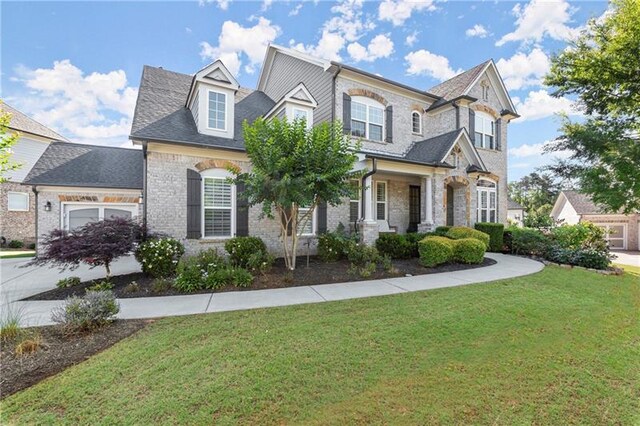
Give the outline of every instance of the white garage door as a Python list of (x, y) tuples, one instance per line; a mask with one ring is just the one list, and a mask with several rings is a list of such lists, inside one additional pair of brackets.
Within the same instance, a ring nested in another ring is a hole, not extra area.
[(627, 248), (627, 225), (623, 223), (616, 224), (594, 223), (598, 226), (601, 227), (607, 231), (607, 240), (611, 249), (626, 250)]
[(63, 220), (64, 228), (68, 230), (72, 230), (83, 226), (87, 223), (105, 219), (118, 217), (125, 218), (131, 218), (137, 215), (138, 206), (135, 204), (110, 204), (88, 203), (66, 203), (63, 209)]

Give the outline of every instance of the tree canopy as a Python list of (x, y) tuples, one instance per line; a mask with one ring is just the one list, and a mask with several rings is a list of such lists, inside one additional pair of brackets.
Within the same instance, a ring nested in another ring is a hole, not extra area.
[[(299, 230), (311, 220), (314, 211), (321, 202), (337, 206), (347, 197), (352, 195), (353, 189), (348, 183), (348, 179), (353, 176), (352, 170), (357, 158), (356, 152), (360, 145), (354, 145), (345, 137), (340, 123), (322, 123), (309, 129), (304, 119), (291, 122), (275, 118), (270, 120), (258, 119), (253, 124), (243, 123), (245, 147), (252, 164), (251, 170), (243, 173), (239, 170), (229, 170), (235, 174), (235, 183), (244, 183), (244, 193), (249, 205), (261, 204), (263, 215), (272, 218), (277, 217), (280, 223), (285, 261), (288, 269), (295, 269), (295, 261)], [(300, 208), (304, 208), (303, 214), (299, 214)]]
[(581, 191), (591, 196), (594, 202), (611, 211), (633, 212), (640, 209), (640, 3), (636, 0), (614, 0), (609, 11), (600, 19), (590, 21), (587, 28), (568, 48), (552, 59), (551, 69), (545, 80), (546, 84), (555, 87), (554, 96), (576, 95), (576, 104), (588, 115), (584, 122), (571, 122), (567, 117), (563, 118), (562, 135), (546, 147), (549, 152), (568, 150), (573, 153), (569, 159), (557, 161), (546, 169), (565, 179), (575, 179)]
[(559, 184), (550, 174), (533, 172), (517, 181), (509, 183), (508, 187), (509, 191), (509, 197), (524, 207), (527, 214), (523, 220), (525, 226), (529, 227), (538, 228), (551, 226), (552, 222), (550, 215), (551, 210), (560, 190)]
[[(15, 132), (10, 132), (8, 128), (11, 118), (11, 114), (0, 110), (0, 183), (4, 182), (7, 180), (5, 176), (6, 172), (19, 168), (21, 164), (12, 161), (11, 158), (12, 153), (11, 149), (19, 139), (19, 133)], [(0, 100), (0, 107), (2, 103)]]

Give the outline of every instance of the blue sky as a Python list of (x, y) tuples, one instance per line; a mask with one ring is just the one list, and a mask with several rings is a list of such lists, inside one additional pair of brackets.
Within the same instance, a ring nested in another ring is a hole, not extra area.
[(409, 1), (401, 0), (328, 2), (202, 0), (188, 2), (3, 2), (1, 21), (1, 95), (7, 102), (77, 142), (130, 146), (127, 140), (142, 68), (145, 63), (184, 73), (192, 73), (219, 56), (234, 73), (244, 87), (255, 87), (266, 45), (270, 42), (303, 50), (309, 53), (343, 62), (425, 90), (489, 58), (495, 59), (521, 117), (509, 125), (509, 180), (515, 180), (551, 159), (540, 154), (543, 144), (557, 135), (558, 120), (553, 114), (564, 110), (577, 118), (579, 114), (570, 108), (571, 99), (552, 99), (540, 80), (547, 70), (550, 55), (562, 50), (588, 19), (600, 17), (607, 8), (606, 2), (586, 1), (577, 2), (532, 0), (521, 2), (495, 1)]

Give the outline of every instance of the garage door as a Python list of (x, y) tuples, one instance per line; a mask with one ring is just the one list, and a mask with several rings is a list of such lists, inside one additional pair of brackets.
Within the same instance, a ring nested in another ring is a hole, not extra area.
[(87, 203), (69, 203), (64, 205), (63, 214), (63, 219), (64, 229), (71, 230), (78, 228), (87, 224), (87, 223), (105, 219), (106, 218), (131, 218), (136, 216), (138, 207), (136, 204), (109, 204)]
[(595, 223), (595, 225), (601, 227), (607, 231), (607, 240), (611, 249), (626, 250), (627, 248), (627, 229), (626, 224), (613, 224)]

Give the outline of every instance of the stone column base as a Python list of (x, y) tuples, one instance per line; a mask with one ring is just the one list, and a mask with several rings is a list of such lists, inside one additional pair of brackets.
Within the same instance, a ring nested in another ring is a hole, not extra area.
[(377, 222), (372, 222), (362, 221), (358, 223), (359, 234), (360, 238), (360, 242), (366, 245), (370, 246), (374, 245), (379, 236), (379, 226)]
[(418, 232), (421, 233), (431, 232), (435, 230), (435, 224), (431, 223), (419, 223), (418, 226)]

